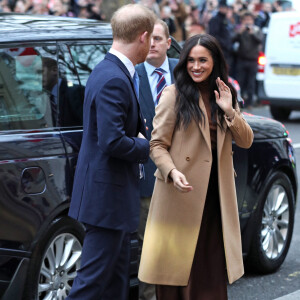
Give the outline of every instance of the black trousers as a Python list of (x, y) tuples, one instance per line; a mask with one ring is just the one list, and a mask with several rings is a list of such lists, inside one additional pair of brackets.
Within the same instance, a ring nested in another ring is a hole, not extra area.
[(237, 79), (239, 82), (241, 90), (241, 92), (243, 96), (247, 93), (247, 97), (245, 103), (245, 107), (249, 106), (253, 104), (253, 96), (255, 93), (255, 85), (257, 69), (257, 61), (255, 60), (244, 60), (239, 58), (237, 61)]

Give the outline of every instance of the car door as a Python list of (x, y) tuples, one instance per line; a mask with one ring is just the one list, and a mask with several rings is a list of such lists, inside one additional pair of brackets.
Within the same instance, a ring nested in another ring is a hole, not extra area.
[[(0, 257), (2, 249), (13, 249), (15, 253), (30, 250), (30, 244), (34, 240), (44, 221), (60, 203), (67, 199), (66, 188), (66, 159), (65, 150), (58, 127), (54, 120), (53, 106), (50, 101), (50, 92), (45, 89), (45, 69), (44, 58), (57, 62), (57, 56), (56, 46), (54, 43), (45, 45), (31, 44), (19, 46), (13, 45), (0, 49)], [(57, 86), (54, 85), (51, 92), (56, 93)]]
[(99, 41), (81, 42), (76, 41), (72, 42), (61, 42), (59, 45), (59, 53), (58, 57), (59, 69), (59, 80), (66, 83), (66, 91), (59, 91), (59, 103), (61, 119), (61, 124), (60, 129), (63, 140), (65, 144), (69, 167), (71, 186), (72, 186), (77, 160), (82, 138), (83, 108), (85, 86), (88, 78), (91, 72), (94, 68), (104, 57), (111, 46), (111, 40), (100, 42)]

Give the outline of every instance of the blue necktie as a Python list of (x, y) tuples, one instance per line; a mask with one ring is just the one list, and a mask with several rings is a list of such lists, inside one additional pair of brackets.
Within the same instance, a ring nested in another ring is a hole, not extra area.
[(137, 72), (135, 72), (133, 76), (133, 78), (134, 86), (137, 97), (138, 99), (139, 97), (139, 77)]
[[(139, 97), (139, 77), (137, 72), (135, 72), (133, 78), (133, 80), (135, 91), (138, 99)], [(145, 175), (144, 168), (143, 164), (139, 164), (139, 175), (140, 179), (145, 178)]]
[(167, 86), (165, 78), (163, 74), (163, 69), (159, 68), (157, 68), (153, 71), (156, 72), (159, 76), (156, 87), (157, 95), (155, 101), (155, 107), (158, 104), (159, 100), (164, 88)]

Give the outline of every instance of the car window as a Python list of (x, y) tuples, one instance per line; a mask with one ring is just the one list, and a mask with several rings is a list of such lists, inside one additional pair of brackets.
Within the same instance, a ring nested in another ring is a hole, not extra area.
[(101, 44), (79, 45), (70, 45), (70, 52), (72, 55), (81, 83), (81, 84), (85, 86), (89, 76), (91, 72), (98, 63), (103, 60), (106, 54), (109, 50), (111, 46), (111, 43), (106, 44)]
[(59, 123), (60, 127), (67, 127), (82, 126), (83, 118), (83, 113), (84, 87), (81, 83), (76, 69), (74, 60), (71, 54), (69, 46), (62, 44), (59, 47), (58, 61), (59, 95)]
[(33, 129), (45, 128), (54, 126), (52, 112), (52, 106), (50, 102), (50, 93), (45, 89), (44, 82), (44, 66), (43, 61), (45, 57), (49, 58), (56, 59), (56, 47), (29, 47), (0, 49), (0, 130)]
[[(111, 46), (111, 41), (108, 40), (106, 43), (98, 43), (84, 44), (76, 42), (65, 44), (61, 43), (59, 46), (58, 62), (59, 66), (59, 106), (59, 125), (62, 127), (71, 127), (82, 126), (83, 116), (83, 112), (84, 92), (87, 81), (92, 71), (99, 62), (104, 59)], [(179, 51), (172, 45), (168, 52), (168, 56), (174, 58), (179, 58)]]
[(59, 92), (60, 123), (61, 127), (65, 127), (82, 126), (84, 93), (86, 83), (90, 74), (94, 68), (105, 56), (111, 46), (110, 41), (106, 44), (61, 44), (59, 48), (59, 57), (58, 61), (59, 65), (59, 79), (61, 83), (60, 85)]

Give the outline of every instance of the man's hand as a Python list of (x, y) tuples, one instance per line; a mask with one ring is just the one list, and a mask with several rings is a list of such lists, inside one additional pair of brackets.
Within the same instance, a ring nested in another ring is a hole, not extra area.
[(170, 173), (170, 177), (172, 178), (174, 185), (174, 187), (180, 191), (181, 192), (186, 193), (193, 190), (193, 188), (187, 181), (185, 175), (180, 172), (177, 169), (173, 169)]

